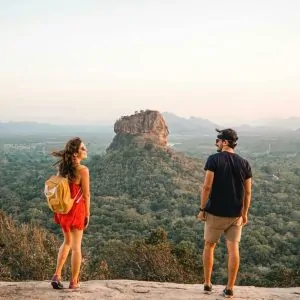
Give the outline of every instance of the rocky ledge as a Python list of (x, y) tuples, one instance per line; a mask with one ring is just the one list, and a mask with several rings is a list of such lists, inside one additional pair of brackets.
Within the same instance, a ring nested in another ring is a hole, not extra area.
[[(82, 281), (80, 289), (76, 290), (63, 289), (54, 291), (50, 285), (50, 281), (7, 282), (0, 282), (0, 299), (8, 299), (12, 300), (27, 299), (84, 299), (88, 300), (99, 299), (105, 300), (107, 299), (120, 300), (142, 300), (146, 299), (157, 300), (192, 300), (209, 299), (213, 300), (220, 299), (225, 299), (222, 295), (223, 286), (214, 286), (212, 294), (208, 295), (203, 293), (203, 286), (198, 284), (181, 284), (123, 280), (100, 280), (83, 282)], [(250, 299), (254, 300), (259, 299), (269, 300), (274, 299), (300, 299), (300, 287), (288, 288), (261, 288), (250, 286), (237, 286), (234, 291), (235, 293), (234, 299)], [(68, 286), (68, 282), (64, 282), (64, 286)]]

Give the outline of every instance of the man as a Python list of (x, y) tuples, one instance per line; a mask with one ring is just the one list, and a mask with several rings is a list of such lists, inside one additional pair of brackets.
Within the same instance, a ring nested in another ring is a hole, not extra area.
[(205, 221), (204, 236), (205, 241), (203, 253), (204, 283), (204, 291), (208, 293), (212, 291), (211, 276), (213, 266), (214, 250), (217, 243), (222, 233), (224, 234), (226, 241), (228, 253), (228, 280), (227, 285), (223, 292), (226, 298), (233, 298), (233, 289), (238, 271), (239, 265), (239, 243), (241, 238), (242, 226), (247, 224), (247, 218), (251, 197), (251, 181), (252, 175), (251, 168), (247, 160), (234, 153), (238, 138), (236, 131), (229, 129), (220, 130), (216, 129), (218, 133), (216, 143), (218, 153), (211, 155), (208, 159), (204, 169), (206, 172), (201, 194), (200, 212), (198, 216), (199, 220)]

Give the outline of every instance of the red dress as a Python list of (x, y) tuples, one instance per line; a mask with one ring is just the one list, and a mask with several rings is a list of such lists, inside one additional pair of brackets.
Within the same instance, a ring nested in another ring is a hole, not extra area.
[(85, 202), (80, 185), (70, 182), (72, 183), (69, 183), (71, 193), (71, 197), (74, 198), (74, 203), (69, 213), (67, 214), (63, 214), (55, 213), (54, 215), (54, 219), (55, 223), (60, 224), (64, 232), (68, 232), (72, 229), (76, 229), (83, 230), (85, 226), (84, 223), (86, 215), (86, 211)]

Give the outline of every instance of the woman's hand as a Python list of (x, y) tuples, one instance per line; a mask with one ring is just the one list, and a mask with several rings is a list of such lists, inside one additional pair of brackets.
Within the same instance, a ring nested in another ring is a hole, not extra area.
[(84, 229), (86, 229), (88, 227), (89, 223), (90, 216), (86, 216), (84, 222), (84, 227), (85, 225)]

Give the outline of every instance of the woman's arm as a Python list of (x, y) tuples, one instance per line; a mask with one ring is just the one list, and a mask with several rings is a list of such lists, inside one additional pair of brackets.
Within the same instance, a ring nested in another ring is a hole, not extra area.
[(85, 167), (80, 170), (81, 182), (81, 186), (83, 194), (85, 201), (86, 211), (86, 215), (89, 219), (90, 215), (90, 184), (89, 173), (89, 169), (86, 167)]

